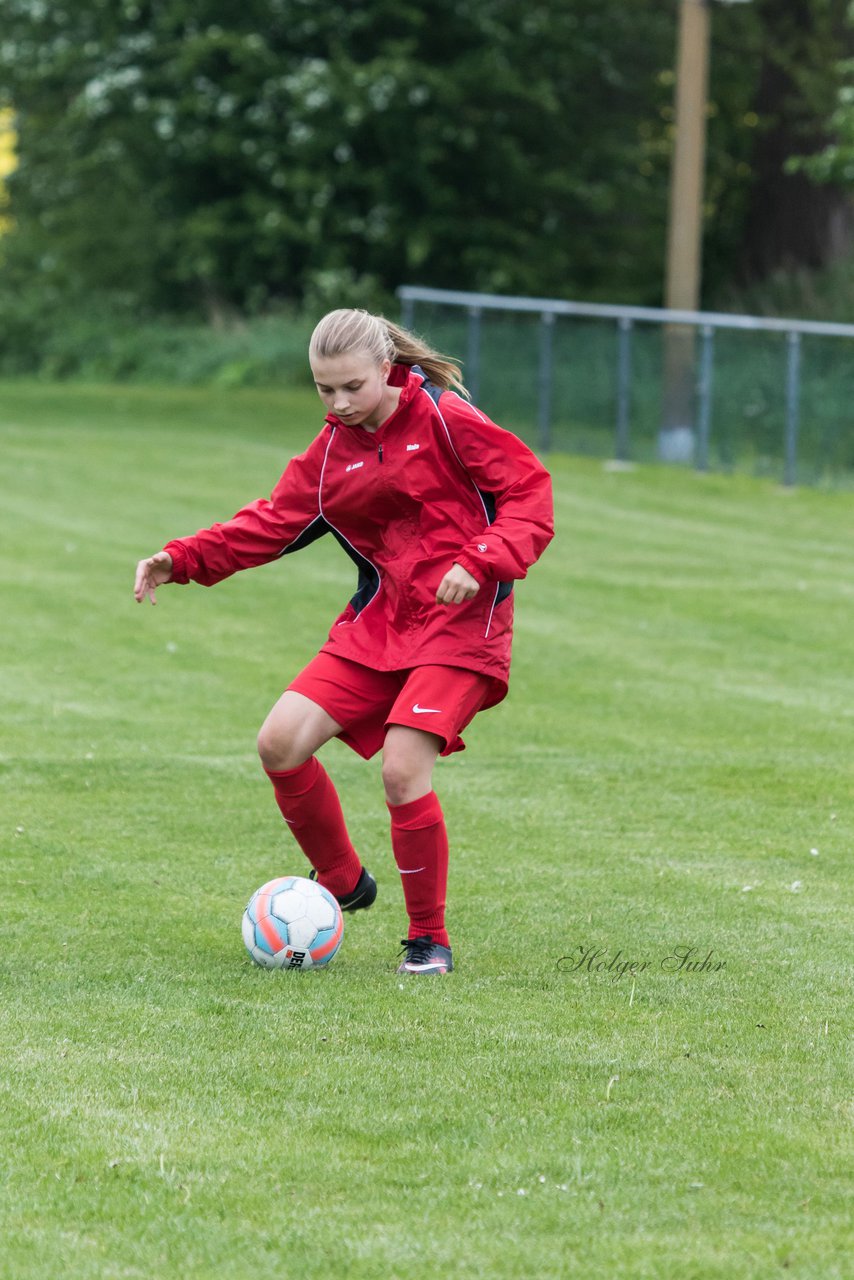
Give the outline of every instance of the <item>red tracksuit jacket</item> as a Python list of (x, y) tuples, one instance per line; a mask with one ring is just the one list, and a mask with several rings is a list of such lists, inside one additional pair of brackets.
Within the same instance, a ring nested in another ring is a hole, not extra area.
[[(357, 591), (333, 625), (323, 649), (379, 670), (403, 670), (422, 665), (447, 665), (474, 670), (493, 678), (492, 706), (506, 695), (510, 663), (514, 580), (523, 578), (554, 535), (550, 475), (527, 446), (456, 394), (433, 386), (419, 368), (394, 367), (390, 381), (403, 386), (398, 409), (375, 433), (343, 423), (332, 414), (305, 453), (292, 459), (269, 499), (253, 501), (230, 520), (166, 544), (173, 561), (173, 582), (212, 585), (237, 571), (278, 559), (330, 532), (356, 564), (359, 571)], [(442, 578), (456, 561), (482, 585), (474, 599), (454, 606), (436, 605), (435, 595)]]

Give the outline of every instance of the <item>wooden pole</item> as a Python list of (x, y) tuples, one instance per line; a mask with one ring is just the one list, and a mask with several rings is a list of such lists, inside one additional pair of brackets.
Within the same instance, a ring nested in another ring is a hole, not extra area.
[[(666, 308), (698, 311), (700, 303), (702, 231), (710, 29), (710, 0), (680, 0), (675, 103), (675, 137), (671, 179), (665, 290)], [(692, 327), (667, 325), (664, 332), (664, 388), (659, 454), (666, 461), (691, 461), (694, 447), (693, 407), (695, 334)]]

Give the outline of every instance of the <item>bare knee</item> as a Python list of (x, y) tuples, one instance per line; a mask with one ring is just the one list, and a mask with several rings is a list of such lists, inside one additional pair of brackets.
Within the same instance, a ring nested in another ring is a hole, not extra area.
[(300, 751), (298, 743), (283, 733), (267, 720), (258, 733), (257, 744), (258, 753), (264, 769), (274, 772), (282, 772), (297, 768), (309, 758), (311, 752)]
[(299, 694), (287, 691), (271, 710), (258, 734), (257, 749), (264, 768), (274, 772), (296, 769), (310, 758), (314, 752), (340, 730), (340, 726), (316, 704)]
[(411, 798), (412, 782), (411, 772), (398, 759), (383, 757), (382, 778), (387, 802), (392, 805), (400, 805), (408, 802)]
[(437, 739), (432, 740), (432, 735), (421, 734), (416, 731), (392, 728), (387, 737), (383, 756), (382, 775), (387, 803), (393, 806), (409, 803), (429, 793), (432, 788), (432, 772), (441, 742)]

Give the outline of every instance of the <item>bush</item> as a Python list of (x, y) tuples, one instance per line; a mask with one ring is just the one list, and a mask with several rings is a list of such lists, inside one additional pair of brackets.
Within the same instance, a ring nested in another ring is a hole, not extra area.
[(0, 304), (0, 375), (28, 375), (48, 379), (153, 382), (181, 385), (258, 386), (281, 382), (310, 384), (306, 353), (314, 318), (286, 312), (248, 320), (235, 319), (215, 325), (173, 318), (139, 318), (119, 305), (88, 301), (78, 306), (45, 307), (43, 299), (28, 304), (27, 296), (7, 297)]

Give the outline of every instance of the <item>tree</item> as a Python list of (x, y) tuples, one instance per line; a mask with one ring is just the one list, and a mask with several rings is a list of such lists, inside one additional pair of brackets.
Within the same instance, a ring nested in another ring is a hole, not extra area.
[(787, 167), (790, 173), (806, 173), (814, 182), (831, 184), (848, 195), (847, 205), (850, 210), (850, 193), (854, 186), (854, 59), (852, 46), (854, 42), (854, 2), (849, 2), (847, 9), (847, 38), (845, 42), (849, 55), (836, 63), (836, 99), (828, 118), (826, 131), (828, 139), (825, 145), (808, 156), (794, 156), (789, 159)]
[[(829, 127), (844, 129), (844, 102), (847, 92), (840, 82), (847, 64), (839, 61), (839, 53), (854, 53), (854, 33), (845, 18), (849, 0), (792, 0), (783, 8), (770, 0), (758, 0), (756, 6), (763, 33), (761, 64), (755, 93), (756, 141), (751, 163), (753, 174), (737, 267), (745, 281), (761, 280), (779, 269), (820, 268), (851, 250), (854, 219), (850, 198), (838, 178), (845, 169), (838, 152), (828, 153)], [(816, 158), (807, 164), (791, 164), (793, 158), (806, 155)], [(841, 93), (840, 111), (833, 115), (834, 104)]]
[(605, 295), (619, 279), (623, 295), (650, 298), (658, 291), (659, 266), (647, 249), (662, 215), (666, 167), (648, 144), (665, 127), (657, 115), (657, 73), (669, 49), (671, 20), (654, 0), (641, 0), (630, 15), (614, 17), (596, 0), (433, 0), (316, 5), (313, 0), (200, 0), (60, 0), (53, 6), (8, 0), (0, 64), (19, 121), (22, 161), (11, 188), (20, 233), (17, 253), (59, 289), (122, 292), (152, 307), (256, 308), (277, 297), (300, 297), (323, 286), (390, 289), (405, 278), (492, 289)]
[[(15, 232), (3, 238), (7, 298), (39, 289), (43, 310), (91, 295), (134, 310), (203, 311), (211, 316), (262, 309), (281, 300), (375, 301), (404, 280), (459, 287), (656, 304), (661, 301), (671, 138), (675, 5), (646, 0), (615, 6), (593, 0), (297, 0), (1, 0), (0, 105), (15, 109), (21, 162), (8, 183)], [(765, 271), (788, 254), (804, 254), (805, 238), (786, 218), (784, 197), (794, 190), (783, 164), (827, 115), (834, 33), (844, 0), (793, 0), (786, 10), (764, 0), (730, 10), (716, 5), (707, 186), (706, 278), (716, 284), (742, 260), (745, 273)], [(812, 186), (806, 193), (810, 213), (822, 202)]]

